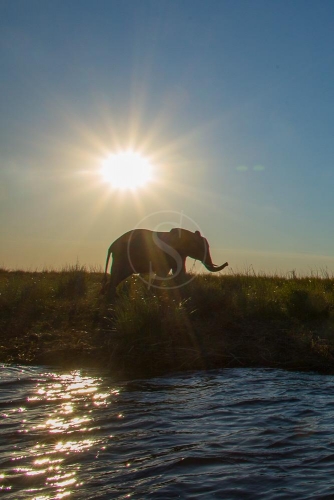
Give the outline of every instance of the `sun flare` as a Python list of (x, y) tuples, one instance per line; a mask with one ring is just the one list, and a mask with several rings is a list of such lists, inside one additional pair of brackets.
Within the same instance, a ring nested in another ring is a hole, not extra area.
[(134, 190), (147, 184), (152, 178), (152, 165), (149, 160), (149, 159), (134, 151), (129, 150), (111, 154), (102, 162), (101, 173), (103, 180), (108, 183), (114, 188), (123, 190), (128, 189)]

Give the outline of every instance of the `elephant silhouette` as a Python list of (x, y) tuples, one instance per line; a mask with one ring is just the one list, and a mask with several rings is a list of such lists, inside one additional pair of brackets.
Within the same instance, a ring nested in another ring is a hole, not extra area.
[[(118, 285), (132, 274), (140, 274), (155, 273), (157, 280), (166, 280), (171, 269), (173, 278), (183, 277), (186, 272), (185, 263), (187, 256), (200, 261), (211, 272), (218, 272), (228, 266), (227, 262), (219, 266), (214, 265), (211, 258), (208, 241), (197, 231), (193, 232), (180, 228), (174, 228), (167, 232), (156, 232), (146, 229), (134, 229), (124, 234), (112, 243), (108, 250), (102, 289), (102, 292), (109, 291), (115, 291)], [(107, 286), (107, 272), (111, 253), (113, 257), (111, 266), (109, 283)]]

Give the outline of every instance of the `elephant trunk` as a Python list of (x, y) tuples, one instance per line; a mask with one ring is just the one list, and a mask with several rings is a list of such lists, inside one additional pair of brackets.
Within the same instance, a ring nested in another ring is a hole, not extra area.
[(204, 259), (203, 264), (209, 272), (216, 272), (220, 271), (226, 267), (228, 266), (228, 262), (226, 262), (220, 266), (214, 265), (212, 262), (211, 257), (209, 252), (208, 251), (205, 260)]
[(220, 266), (217, 266), (213, 264), (209, 265), (205, 263), (204, 264), (204, 265), (208, 271), (212, 272), (216, 272), (220, 271), (226, 267), (228, 266), (228, 262), (226, 262)]

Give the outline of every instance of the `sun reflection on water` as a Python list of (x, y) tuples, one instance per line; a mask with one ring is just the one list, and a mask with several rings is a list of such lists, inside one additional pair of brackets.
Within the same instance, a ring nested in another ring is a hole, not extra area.
[[(101, 406), (109, 406), (111, 396), (119, 395), (117, 390), (99, 390), (102, 383), (102, 378), (83, 376), (78, 370), (64, 375), (50, 374), (37, 384), (34, 391), (27, 399), (27, 408), (20, 407), (15, 409), (16, 414), (28, 412), (30, 418), (21, 419), (21, 424), (18, 432), (27, 434), (31, 446), (20, 449), (18, 445), (11, 458), (14, 466), (10, 472), (0, 476), (0, 490), (11, 491), (20, 477), (27, 486), (26, 492), (29, 498), (39, 499), (62, 498), (72, 495), (81, 484), (78, 478), (78, 474), (82, 466), (83, 459), (73, 461), (75, 454), (84, 454), (93, 451), (94, 457), (98, 457), (100, 452), (105, 450), (104, 441), (99, 436), (100, 427), (97, 421), (97, 408)], [(12, 487), (11, 478), (14, 482)]]

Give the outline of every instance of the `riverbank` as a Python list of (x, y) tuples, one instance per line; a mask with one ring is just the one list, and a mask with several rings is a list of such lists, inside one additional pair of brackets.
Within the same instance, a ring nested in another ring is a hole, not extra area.
[(110, 303), (99, 292), (103, 275), (77, 266), (61, 271), (29, 272), (0, 270), (0, 361), (8, 363), (59, 365), (68, 368), (90, 366), (108, 370), (118, 378), (143, 377), (186, 370), (232, 367), (269, 367), (296, 370), (314, 370), (323, 373), (334, 373), (334, 279), (329, 277), (291, 278), (244, 274), (218, 276), (214, 275), (198, 275), (186, 286), (174, 289), (151, 289), (138, 277), (133, 277), (119, 287), (117, 298)]

